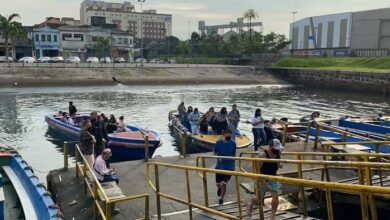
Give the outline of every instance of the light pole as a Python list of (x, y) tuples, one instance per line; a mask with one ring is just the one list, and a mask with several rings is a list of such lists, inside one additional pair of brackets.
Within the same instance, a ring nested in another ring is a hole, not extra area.
[(143, 48), (143, 13), (142, 4), (146, 1), (144, 0), (138, 0), (139, 3), (140, 1), (141, 9), (141, 15), (140, 13), (141, 19), (141, 49), (140, 47), (141, 51), (141, 67), (145, 66), (144, 65), (143, 62), (144, 64)]
[(167, 62), (169, 62), (170, 58), (169, 60), (170, 56), (170, 52), (169, 48), (170, 50), (170, 44), (169, 46), (170, 42), (169, 42), (170, 40), (168, 35), (167, 37), (167, 29), (165, 28), (161, 28), (160, 30), (164, 31), (164, 35), (167, 42)]
[(293, 18), (292, 31), (292, 36), (291, 38), (292, 42), (291, 53), (294, 54), (294, 39), (295, 41), (294, 37), (295, 21), (296, 14), (298, 13), (297, 11), (293, 11), (292, 14), (293, 14)]

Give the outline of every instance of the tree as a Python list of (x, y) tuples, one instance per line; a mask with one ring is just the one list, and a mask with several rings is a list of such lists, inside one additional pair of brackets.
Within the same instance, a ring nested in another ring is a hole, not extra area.
[(8, 62), (9, 52), (9, 43), (11, 40), (11, 45), (13, 45), (12, 41), (13, 43), (14, 38), (22, 33), (24, 29), (21, 24), (21, 23), (15, 21), (16, 18), (20, 18), (19, 14), (14, 13), (7, 17), (0, 15), (0, 35), (4, 38), (5, 48), (5, 53), (6, 59)]
[(112, 47), (112, 43), (113, 39), (111, 38), (98, 37), (96, 41), (96, 44), (93, 46), (95, 54), (99, 54), (100, 52), (101, 57), (104, 57), (104, 51), (107, 50), (111, 53)]
[(286, 47), (290, 44), (290, 42), (284, 35), (273, 33), (275, 32), (272, 32), (264, 36), (264, 40), (263, 45), (264, 43), (265, 52), (270, 53), (277, 53), (282, 49)]
[(250, 42), (252, 39), (252, 20), (254, 20), (259, 17), (258, 13), (254, 10), (252, 9), (248, 9), (244, 14), (244, 18), (247, 19), (249, 19), (249, 28)]
[(192, 48), (191, 44), (187, 41), (183, 41), (181, 42), (176, 46), (176, 50), (178, 54), (183, 54), (181, 55), (190, 54), (192, 52)]

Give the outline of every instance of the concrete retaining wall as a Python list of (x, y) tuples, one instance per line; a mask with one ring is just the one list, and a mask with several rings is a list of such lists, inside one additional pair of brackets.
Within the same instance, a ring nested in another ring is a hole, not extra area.
[(374, 93), (378, 93), (386, 95), (390, 95), (390, 73), (381, 73), (361, 72), (339, 71), (315, 70), (292, 69), (278, 68), (272, 68), (267, 69), (276, 76), (291, 83), (296, 84), (301, 84), (314, 87), (333, 88), (337, 89), (357, 91)]

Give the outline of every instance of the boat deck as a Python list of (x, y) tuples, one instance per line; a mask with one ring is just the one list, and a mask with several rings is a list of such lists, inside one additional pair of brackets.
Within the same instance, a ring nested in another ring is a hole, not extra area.
[[(57, 196), (57, 201), (61, 208), (64, 214), (66, 219), (93, 219), (92, 201), (89, 196), (84, 194), (82, 179), (76, 179), (75, 174), (75, 169), (72, 168), (66, 171), (60, 170), (52, 171), (49, 176), (51, 187)], [(146, 162), (139, 160), (112, 164), (116, 172), (120, 179), (119, 185), (125, 195), (133, 195), (145, 193), (150, 193), (150, 216), (155, 219), (157, 211), (155, 194), (147, 182), (145, 176)], [(185, 181), (185, 172), (181, 170), (177, 170), (161, 167), (160, 172), (160, 190), (164, 193), (187, 200), (187, 193)], [(218, 203), (217, 191), (214, 182), (215, 178), (213, 174), (207, 174), (208, 184), (209, 200), (210, 206), (219, 209), (224, 209), (235, 212), (238, 206), (233, 204), (236, 200), (234, 180), (228, 184), (227, 193), (224, 206), (212, 205)], [(164, 219), (189, 219), (188, 206), (183, 205), (167, 199), (161, 199), (161, 208)], [(122, 211), (113, 217), (113, 219), (130, 219), (143, 218), (144, 212), (144, 203), (142, 199), (116, 205)], [(203, 183), (196, 172), (189, 172), (189, 176), (191, 185), (192, 201), (200, 204), (204, 204)], [(159, 158), (152, 159), (155, 161), (181, 165), (196, 166), (196, 158), (200, 155), (212, 155), (212, 153), (193, 154), (185, 158), (178, 156)], [(357, 183), (356, 172), (351, 170), (331, 170), (331, 181), (337, 182), (341, 182), (346, 180), (350, 183)], [(312, 142), (307, 143), (301, 142), (294, 142), (286, 145), (284, 150), (294, 152), (300, 151), (307, 152), (311, 152), (315, 151)], [(309, 219), (285, 210), (279, 212), (280, 219)], [(212, 215), (208, 215), (200, 211), (194, 209), (194, 219), (220, 219)], [(305, 173), (304, 179), (315, 179), (319, 180), (322, 176), (321, 171)], [(253, 195), (249, 193), (242, 186), (240, 189), (243, 205)], [(296, 165), (290, 165), (286, 164), (280, 172), (296, 171)], [(206, 167), (213, 168), (215, 163), (213, 160), (206, 160)], [(240, 178), (240, 183), (251, 182), (252, 179)], [(238, 149), (237, 154), (246, 151), (250, 151), (250, 148)], [(386, 186), (390, 186), (390, 178), (385, 179)], [(373, 182), (377, 183), (378, 180), (374, 177)], [(255, 211), (252, 219), (256, 219)], [(263, 210), (268, 210), (267, 205)], [(313, 159), (322, 159), (318, 157)]]

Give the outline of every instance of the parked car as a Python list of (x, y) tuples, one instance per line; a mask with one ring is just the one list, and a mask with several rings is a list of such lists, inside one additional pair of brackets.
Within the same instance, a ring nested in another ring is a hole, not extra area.
[(125, 59), (121, 57), (116, 58), (114, 59), (114, 63), (125, 63)]
[(51, 61), (51, 58), (49, 57), (41, 57), (37, 59), (36, 62), (39, 63), (47, 63)]
[(57, 57), (52, 57), (50, 60), (50, 62), (55, 63), (59, 63), (64, 62), (64, 58), (61, 56), (55, 56)]
[[(0, 63), (3, 62), (7, 62), (6, 56), (0, 56)], [(8, 57), (8, 62), (13, 62), (13, 61), (12, 57)]]
[(96, 57), (89, 57), (86, 61), (86, 63), (99, 63), (99, 59)]
[(35, 63), (36, 61), (34, 57), (24, 57), (20, 59), (17, 61), (20, 63)]
[(112, 62), (110, 57), (103, 57), (100, 59), (100, 63), (111, 63)]
[(149, 61), (150, 62), (148, 63), (155, 64), (157, 63), (156, 59), (152, 59)]
[(80, 63), (81, 61), (79, 57), (75, 56), (70, 56), (72, 57), (68, 57), (65, 61), (67, 63)]
[(176, 63), (175, 59), (170, 59), (168, 62), (168, 63), (175, 64)]
[(136, 63), (142, 63), (140, 62), (145, 63), (146, 63), (146, 59), (144, 58), (137, 58), (136, 61)]

